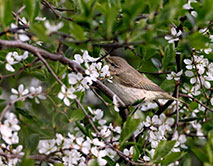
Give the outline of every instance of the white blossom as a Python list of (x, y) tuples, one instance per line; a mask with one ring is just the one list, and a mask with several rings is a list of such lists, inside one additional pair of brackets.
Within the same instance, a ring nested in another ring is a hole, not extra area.
[(117, 96), (115, 95), (113, 96), (113, 100), (114, 110), (117, 112), (119, 112), (119, 107), (118, 109), (119, 105), (118, 100), (117, 101)]
[(174, 79), (176, 81), (180, 80), (180, 78), (183, 72), (183, 70), (182, 70), (177, 73), (173, 72), (173, 71), (169, 74), (167, 74), (167, 79), (170, 80)]
[(61, 92), (59, 92), (58, 97), (59, 99), (64, 100), (62, 101), (66, 104), (65, 105), (69, 106), (70, 104), (70, 100), (68, 99), (75, 99), (77, 96), (74, 94), (73, 94), (75, 91), (76, 90), (72, 87), (71, 87), (67, 89), (65, 85), (64, 84), (61, 88)]
[(5, 115), (5, 120), (3, 124), (0, 124), (0, 133), (2, 138), (6, 143), (10, 145), (15, 144), (17, 144), (19, 141), (18, 133), (16, 132), (20, 130), (20, 126), (18, 125), (18, 121), (16, 117), (13, 113), (7, 112)]
[(168, 43), (174, 43), (174, 42), (179, 40), (182, 34), (182, 32), (180, 29), (177, 33), (177, 31), (175, 27), (172, 27), (171, 30), (171, 35), (167, 35), (166, 34), (165, 39), (168, 40)]
[(79, 160), (81, 159), (81, 154), (76, 150), (74, 149), (70, 151), (66, 151), (66, 156), (62, 158), (63, 161), (66, 166), (70, 166), (77, 165)]
[(89, 85), (93, 84), (92, 83), (91, 79), (88, 77), (82, 77), (84, 76), (80, 73), (77, 73), (77, 74), (73, 72), (69, 74), (68, 73), (68, 78), (69, 84), (78, 86), (76, 87), (76, 91), (85, 91), (85, 89), (89, 89)]
[(97, 161), (99, 165), (99, 166), (103, 166), (107, 164), (107, 161), (104, 159), (102, 158), (105, 157), (107, 154), (105, 150), (98, 150), (97, 147), (92, 147), (91, 150), (92, 154), (96, 157), (97, 157)]
[(45, 21), (46, 19), (46, 17), (40, 17), (38, 16), (34, 19), (37, 21)]
[(143, 111), (147, 111), (148, 110), (157, 108), (158, 106), (156, 103), (152, 102), (146, 102), (142, 104), (141, 109)]
[(99, 76), (99, 74), (96, 67), (96, 63), (93, 63), (90, 65), (87, 64), (86, 67), (88, 69), (85, 70), (85, 74), (87, 74), (90, 78), (92, 81), (97, 81), (97, 79)]
[[(20, 97), (27, 95), (29, 92), (29, 90), (28, 89), (24, 89), (24, 85), (22, 84), (20, 84), (18, 88), (18, 90), (17, 90), (13, 88), (12, 87), (11, 92), (14, 94), (9, 97), (11, 98), (9, 99), (14, 100)], [(23, 102), (25, 99), (22, 99)]]
[(49, 140), (40, 140), (38, 145), (39, 153), (48, 155), (49, 154), (52, 152), (56, 151), (57, 150), (56, 143), (55, 139), (51, 139)]
[(213, 107), (213, 97), (211, 97), (210, 102)]
[(64, 24), (62, 23), (64, 22), (60, 22), (56, 25), (52, 24), (51, 25), (49, 21), (45, 21), (44, 24), (47, 30), (46, 34), (51, 34), (49, 33), (55, 32), (62, 28)]
[(18, 53), (14, 51), (15, 52), (9, 52), (6, 57), (6, 60), (7, 62), (5, 66), (6, 70), (13, 72), (15, 71), (14, 67), (12, 65), (16, 64), (23, 60), (27, 59), (28, 57), (29, 52), (27, 51), (25, 51), (23, 55), (19, 55)]
[(42, 88), (40, 85), (38, 88), (32, 87), (30, 87), (30, 92), (32, 95), (28, 97), (30, 98), (34, 98), (36, 103), (39, 104), (40, 103), (39, 99), (44, 100), (46, 99), (46, 96), (42, 94)]
[(123, 151), (123, 153), (127, 156), (131, 157), (133, 154), (133, 146), (131, 146), (130, 149), (125, 148)]

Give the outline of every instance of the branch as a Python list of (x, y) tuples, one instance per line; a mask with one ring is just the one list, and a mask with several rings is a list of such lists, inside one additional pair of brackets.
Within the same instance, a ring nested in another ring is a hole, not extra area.
[(54, 72), (49, 65), (45, 59), (41, 56), (39, 52), (36, 53), (36, 54), (38, 57), (46, 67), (48, 70), (58, 82), (62, 85), (63, 85), (63, 83)]
[[(178, 105), (178, 101), (176, 101), (176, 119), (174, 131), (173, 138), (174, 136), (174, 135), (177, 130), (178, 125), (179, 121), (179, 114)], [(177, 68), (177, 72), (180, 72), (181, 70), (181, 55), (180, 53), (176, 53), (176, 60)], [(175, 96), (178, 100), (179, 97), (179, 93), (180, 85), (181, 78), (177, 81), (176, 82), (176, 92)]]
[(209, 108), (209, 107), (204, 104), (199, 100), (191, 96), (184, 94), (180, 93), (180, 96), (183, 97), (189, 98), (196, 102), (207, 109), (208, 110), (212, 112), (213, 112), (213, 110)]
[(0, 125), (1, 123), (1, 122), (4, 116), (10, 107), (14, 105), (17, 101), (19, 101), (23, 100), (32, 95), (30, 92), (29, 94), (22, 96), (14, 100), (7, 104), (3, 110), (2, 111), (0, 117)]
[(84, 113), (93, 129), (95, 132), (97, 136), (98, 137), (102, 139), (106, 145), (107, 145), (112, 149), (118, 153), (118, 155), (128, 162), (129, 162), (133, 165), (142, 165), (147, 166), (150, 164), (145, 163), (141, 161), (142, 162), (135, 162), (130, 159), (129, 156), (127, 156), (122, 152), (111, 144), (102, 138), (100, 133), (93, 122), (91, 118), (83, 106), (77, 98), (76, 101), (76, 102), (81, 109)]
[[(55, 160), (53, 159), (48, 158), (48, 156), (44, 155), (31, 155), (27, 156), (28, 158), (41, 161), (47, 161), (51, 163), (55, 163)], [(7, 159), (12, 159), (16, 158), (21, 159), (23, 158), (23, 155), (17, 154), (10, 154), (6, 153), (8, 154), (1, 152), (0, 151), (0, 156), (2, 156), (6, 158)]]
[(29, 68), (38, 61), (38, 58), (34, 59), (30, 64), (28, 64), (21, 68), (17, 71), (13, 73), (1, 76), (0, 74), (0, 80), (3, 79), (10, 77), (16, 76), (17, 75), (22, 72), (26, 69)]
[(56, 10), (55, 7), (54, 7), (46, 0), (42, 0), (43, 4), (47, 7), (53, 12), (57, 19), (61, 17), (62, 18), (69, 21), (74, 22), (72, 19), (64, 16), (59, 15), (55, 10)]
[[(15, 48), (20, 48), (18, 49), (26, 50), (34, 54), (35, 55), (37, 55), (38, 52), (43, 58), (48, 59), (54, 61), (58, 61), (63, 64), (68, 65), (76, 72), (79, 72), (84, 73), (84, 68), (83, 68), (78, 64), (74, 62), (68, 58), (63, 56), (64, 55), (58, 54), (54, 54), (47, 51), (30, 45), (26, 43), (24, 43), (20, 41), (13, 41), (1, 40), (0, 38), (0, 46)], [(113, 91), (106, 86), (99, 80), (98, 80), (94, 82), (94, 85), (104, 93), (110, 98), (113, 99), (113, 97), (115, 94)], [(125, 107), (125, 105), (122, 100), (118, 98), (118, 101), (121, 107)]]
[(1, 36), (8, 33), (16, 33), (20, 30), (30, 29), (29, 28), (29, 27), (21, 25), (21, 26), (16, 27), (18, 28), (11, 28), (4, 31), (0, 32), (0, 36)]

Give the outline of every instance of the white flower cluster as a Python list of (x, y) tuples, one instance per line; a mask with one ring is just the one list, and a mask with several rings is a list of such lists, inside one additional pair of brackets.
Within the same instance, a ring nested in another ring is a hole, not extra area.
[[(149, 128), (148, 134), (146, 138), (151, 144), (150, 156), (153, 157), (155, 149), (158, 145), (161, 140), (167, 140), (166, 135), (170, 132), (171, 134), (172, 130), (171, 127), (174, 123), (174, 119), (172, 118), (168, 118), (164, 115), (166, 114), (161, 114), (160, 116), (154, 115), (151, 119), (148, 115), (143, 123), (144, 126), (148, 128)], [(185, 135), (178, 136), (178, 132), (173, 139), (177, 141), (175, 146), (173, 150), (171, 151), (180, 151), (179, 146), (186, 142), (186, 140)], [(149, 161), (151, 160), (150, 157), (145, 155), (143, 158), (145, 161)]]
[[(16, 32), (20, 33), (18, 35), (19, 40), (23, 42), (29, 41), (31, 39), (25, 34), (24, 30), (21, 29)], [(19, 22), (19, 25), (23, 25), (21, 26), (25, 25), (29, 26), (30, 25), (29, 21), (28, 23), (25, 17), (23, 17), (19, 20), (18, 24)], [(11, 28), (17, 28), (18, 26), (16, 24), (12, 23), (11, 26)]]
[[(5, 119), (3, 123), (0, 124), (0, 133), (1, 139), (6, 143), (1, 143), (0, 146), (0, 153), (5, 153), (5, 151), (7, 151), (7, 155), (14, 154), (22, 155), (23, 157), (24, 153), (22, 152), (21, 152), (23, 147), (22, 145), (18, 145), (14, 150), (11, 145), (19, 143), (18, 131), (20, 130), (20, 126), (18, 124), (18, 120), (14, 114), (10, 112), (7, 112), (5, 115)], [(17, 162), (20, 161), (18, 158), (7, 158), (7, 161), (4, 157), (0, 157), (0, 164), (1, 166), (12, 165), (10, 166), (16, 165)]]
[[(103, 166), (107, 164), (107, 160), (103, 158), (108, 155), (112, 160), (117, 158), (117, 153), (110, 148), (102, 141), (96, 138), (96, 133), (91, 133), (95, 138), (90, 138), (86, 136), (76, 127), (74, 130), (75, 135), (70, 133), (65, 137), (60, 134), (56, 134), (56, 139), (44, 140), (40, 140), (38, 147), (39, 153), (48, 155), (53, 153), (62, 159), (64, 165), (67, 166), (78, 165), (80, 166), (93, 165), (96, 161), (98, 165)], [(113, 127), (113, 124), (105, 125), (107, 120), (103, 120), (103, 112), (101, 109), (93, 110), (89, 107), (88, 109), (92, 117), (92, 122), (100, 124), (96, 127), (100, 132), (101, 136), (104, 140), (109, 142), (112, 141), (114, 146), (119, 144), (119, 139), (121, 131), (121, 127)], [(81, 125), (83, 128), (84, 126), (82, 123)]]
[[(31, 87), (28, 89), (24, 89), (24, 85), (22, 84), (21, 83), (18, 87), (18, 90), (17, 90), (13, 88), (12, 87), (11, 92), (14, 94), (10, 96), (11, 101), (12, 100), (16, 100), (18, 98), (25, 96), (29, 94), (29, 96), (26, 96), (32, 99), (34, 98), (36, 103), (38, 104), (40, 103), (39, 99), (43, 100), (46, 99), (46, 95), (45, 97), (42, 93), (42, 88), (41, 86), (37, 87), (39, 88)], [(21, 100), (23, 101), (26, 99), (24, 98)]]
[(20, 55), (16, 52), (9, 52), (6, 57), (6, 60), (7, 62), (5, 66), (6, 70), (13, 72), (15, 71), (14, 67), (11, 65), (14, 65), (28, 58), (28, 54), (29, 54), (26, 50), (23, 55)]
[(183, 8), (190, 11), (190, 12), (193, 17), (197, 17), (197, 13), (193, 8), (191, 5), (191, 3), (197, 3), (197, 1), (195, 0), (188, 0), (188, 2), (187, 3), (183, 5)]
[(183, 72), (183, 70), (180, 71), (176, 73), (173, 71), (169, 74), (167, 74), (167, 80), (173, 80), (174, 78), (175, 81), (179, 81)]
[[(211, 84), (210, 81), (213, 81), (213, 65), (212, 61), (211, 64), (206, 57), (205, 59), (203, 55), (192, 55), (194, 56), (190, 59), (184, 59), (184, 63), (186, 64), (186, 69), (189, 69), (185, 71), (185, 74), (186, 76), (191, 78), (190, 81), (190, 83), (194, 85), (194, 87), (198, 87), (195, 89), (199, 89), (201, 86), (201, 84), (206, 88), (208, 89), (211, 88)], [(196, 71), (199, 75), (198, 77), (196, 73)]]
[[(84, 76), (80, 73), (77, 73), (73, 72), (67, 75), (69, 84), (70, 84), (70, 88), (67, 88), (64, 84), (61, 88), (61, 92), (59, 92), (58, 97), (59, 99), (63, 100), (64, 104), (68, 106), (70, 105), (70, 99), (75, 99), (77, 96), (73, 93), (80, 91), (82, 92), (89, 88), (90, 85), (92, 85), (92, 82), (97, 80), (99, 77), (102, 78), (108, 78), (110, 75), (109, 69), (108, 65), (104, 65), (103, 67), (101, 62), (96, 63), (94, 62), (98, 59), (91, 57), (88, 53), (88, 51), (84, 51), (82, 56), (79, 54), (75, 54), (74, 57), (74, 62), (79, 63), (77, 64), (85, 66), (86, 70), (85, 71), (86, 76)], [(65, 79), (66, 75), (66, 73), (64, 76)]]
[(174, 43), (175, 41), (179, 41), (180, 38), (182, 34), (182, 31), (180, 30), (177, 31), (176, 27), (172, 27), (171, 30), (171, 35), (167, 35), (166, 34), (165, 39), (168, 40), (168, 43)]
[[(120, 126), (114, 127), (113, 126), (111, 123), (108, 125), (106, 125), (106, 123), (107, 121), (103, 119), (104, 114), (103, 110), (100, 109), (92, 110), (89, 106), (88, 109), (93, 117), (92, 119), (95, 123), (97, 122), (100, 126), (96, 127), (99, 129), (101, 136), (102, 137), (106, 139), (104, 140), (111, 141), (113, 140), (114, 144), (118, 144), (118, 142), (120, 135), (119, 135), (121, 132), (121, 128)], [(93, 133), (94, 136), (97, 136), (95, 135), (97, 134)]]

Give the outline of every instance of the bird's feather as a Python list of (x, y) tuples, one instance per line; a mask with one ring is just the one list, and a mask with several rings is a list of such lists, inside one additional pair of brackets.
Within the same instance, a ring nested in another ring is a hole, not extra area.
[[(151, 91), (155, 91), (164, 92), (158, 85), (154, 83), (142, 74), (140, 73), (131, 66), (132, 70), (124, 70), (116, 74), (116, 76), (114, 78), (121, 84), (125, 86), (126, 86), (134, 88), (142, 89)], [(125, 79), (126, 77), (132, 78), (134, 79)]]

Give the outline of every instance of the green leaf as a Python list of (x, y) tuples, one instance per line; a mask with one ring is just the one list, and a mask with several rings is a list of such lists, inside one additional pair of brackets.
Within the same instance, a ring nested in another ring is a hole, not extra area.
[(162, 1), (158, 0), (148, 0), (148, 2), (147, 0), (150, 12), (154, 12), (155, 11), (160, 7), (160, 2)]
[(39, 1), (35, 1), (34, 7), (34, 11), (32, 19), (33, 22), (35, 19), (35, 17), (37, 17), (39, 13), (40, 9), (40, 5)]
[(31, 153), (32, 152), (36, 150), (37, 148), (38, 143), (40, 138), (38, 134), (32, 134), (28, 137), (27, 138), (26, 148), (30, 148)]
[(185, 155), (187, 156), (184, 156), (182, 160), (183, 162), (183, 166), (191, 166), (191, 159), (190, 155)]
[(159, 70), (161, 70), (159, 69), (163, 66), (162, 65), (159, 59), (155, 58), (151, 58), (151, 60), (155, 67)]
[(206, 48), (206, 43), (209, 42), (210, 39), (198, 32), (193, 33), (190, 37), (189, 35), (188, 40), (191, 45), (191, 47), (198, 49), (201, 49)]
[(164, 160), (162, 160), (159, 162), (163, 164), (163, 166), (167, 166), (167, 165), (180, 159), (183, 155), (183, 153), (181, 152), (173, 152), (171, 153), (164, 158)]
[(76, 40), (81, 40), (79, 41), (84, 40), (85, 40), (84, 31), (82, 27), (74, 23), (73, 23), (71, 24), (70, 25), (71, 31), (73, 36), (74, 36)]
[(34, 11), (35, 0), (24, 0), (24, 4), (26, 5), (25, 11), (27, 12), (27, 16), (32, 22), (32, 18)]
[(155, 150), (154, 156), (153, 159), (155, 161), (157, 161), (164, 157), (170, 153), (172, 148), (174, 147), (176, 141), (166, 141), (164, 140), (160, 142)]
[(163, 67), (166, 69), (171, 62), (174, 58), (175, 56), (174, 45), (172, 44), (168, 45), (167, 45), (165, 49), (165, 54), (162, 61)]
[(13, 6), (12, 0), (5, 0), (5, 4), (4, 17), (4, 23), (7, 25), (9, 25), (13, 20), (12, 12)]
[(80, 109), (78, 109), (70, 111), (69, 118), (70, 116), (70, 120), (75, 121), (83, 120), (85, 117), (85, 116), (84, 112)]
[(34, 166), (34, 160), (29, 158), (28, 159), (29, 152), (25, 152), (25, 156), (23, 157), (21, 162), (20, 165), (23, 166)]
[(130, 116), (124, 124), (121, 134), (119, 141), (120, 142), (120, 146), (122, 146), (125, 142), (126, 141), (129, 139), (137, 128), (140, 123), (140, 119), (135, 119), (131, 117)]
[(137, 146), (134, 146), (133, 149), (133, 154), (132, 158), (133, 156), (133, 161), (137, 161), (140, 155), (140, 151)]
[(106, 26), (107, 24), (106, 29), (106, 38), (109, 39), (111, 38), (112, 34), (112, 30), (114, 23), (116, 19), (117, 13), (117, 8), (114, 6), (107, 5), (106, 8), (105, 14)]
[(212, 166), (212, 164), (210, 163), (206, 163), (205, 161), (204, 166)]
[(191, 149), (194, 154), (203, 162), (208, 162), (208, 158), (205, 151), (203, 149), (199, 148), (193, 148)]
[(64, 164), (60, 163), (56, 163), (53, 165), (58, 166), (64, 166)]

